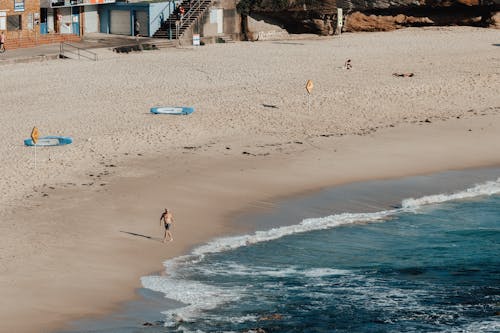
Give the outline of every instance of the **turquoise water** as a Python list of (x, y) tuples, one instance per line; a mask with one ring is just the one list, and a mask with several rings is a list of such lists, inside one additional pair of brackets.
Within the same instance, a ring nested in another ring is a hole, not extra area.
[[(289, 200), (261, 216), (253, 215), (243, 222), (254, 226), (257, 231), (244, 235), (217, 239), (196, 248), (188, 255), (165, 262), (167, 274), (142, 277), (141, 301), (130, 303), (124, 311), (99, 320), (85, 320), (76, 324), (74, 329), (66, 332), (136, 333), (183, 332), (254, 332), (258, 329), (268, 332), (500, 332), (500, 186), (499, 169), (468, 172), (464, 171), (390, 181), (354, 184), (325, 191), (317, 195)], [(438, 194), (443, 186), (455, 188), (452, 192)], [(403, 200), (395, 198), (407, 197), (410, 192), (415, 197)], [(478, 184), (471, 187), (471, 179)]]
[(193, 254), (167, 262), (168, 277), (151, 276), (143, 278), (143, 286), (165, 293), (165, 296), (183, 302), (186, 306), (165, 311), (160, 322), (167, 327), (151, 328), (155, 331), (212, 332), (241, 332), (259, 328), (272, 332), (500, 332), (500, 195), (494, 194), (500, 185), (498, 181), (454, 194), (439, 195), (404, 201), (401, 208), (372, 213), (342, 214), (305, 220), (298, 225), (277, 228), (244, 236), (221, 239), (196, 249)]

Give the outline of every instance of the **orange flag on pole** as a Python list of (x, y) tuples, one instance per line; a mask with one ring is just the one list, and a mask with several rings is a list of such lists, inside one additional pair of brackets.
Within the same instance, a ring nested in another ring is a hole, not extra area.
[(314, 86), (313, 82), (311, 81), (313, 80), (308, 80), (306, 84), (306, 89), (309, 94), (311, 94), (312, 90)]
[(37, 127), (34, 127), (31, 133), (31, 137), (33, 141), (33, 142), (36, 146), (39, 136), (39, 131)]

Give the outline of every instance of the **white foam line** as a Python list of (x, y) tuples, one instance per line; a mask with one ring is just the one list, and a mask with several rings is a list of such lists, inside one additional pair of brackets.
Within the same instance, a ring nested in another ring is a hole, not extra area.
[(448, 194), (442, 194), (427, 196), (417, 199), (410, 198), (402, 201), (402, 208), (371, 213), (343, 213), (320, 218), (311, 218), (303, 220), (300, 224), (296, 225), (274, 228), (267, 231), (258, 231), (251, 235), (236, 236), (217, 239), (205, 245), (203, 245), (195, 249), (192, 254), (198, 256), (203, 256), (204, 254), (220, 252), (237, 248), (248, 245), (277, 239), (289, 235), (317, 230), (327, 229), (348, 224), (383, 220), (393, 215), (403, 212), (414, 212), (425, 205), (441, 203), (449, 201), (465, 199), (481, 196), (500, 193), (500, 177), (495, 181), (490, 181), (459, 192)]
[(205, 277), (217, 275), (225, 275), (229, 271), (232, 276), (255, 276), (282, 277), (303, 275), (312, 278), (320, 278), (326, 276), (334, 276), (347, 275), (352, 272), (348, 270), (327, 268), (313, 268), (306, 270), (302, 270), (295, 266), (289, 266), (285, 267), (277, 266), (269, 267), (271, 266), (257, 266), (251, 265), (249, 266), (233, 262), (225, 263), (224, 264), (212, 263), (209, 265), (202, 265), (194, 267), (189, 271), (205, 276)]
[(327, 229), (342, 225), (354, 223), (381, 220), (395, 213), (400, 210), (388, 210), (374, 213), (346, 213), (328, 216), (321, 218), (312, 218), (303, 220), (300, 224), (275, 228), (265, 231), (257, 231), (252, 235), (248, 235), (220, 238), (210, 242), (193, 250), (192, 254), (198, 256), (202, 256), (209, 253), (215, 253), (230, 250), (257, 243), (269, 241), (281, 238), (285, 236), (300, 233), (317, 230)]
[(500, 177), (495, 181), (490, 181), (483, 184), (480, 184), (466, 190), (450, 194), (441, 194), (426, 196), (417, 199), (411, 198), (406, 199), (402, 201), (402, 208), (408, 210), (417, 209), (424, 205), (441, 203), (449, 201), (467, 199), (480, 196), (487, 195), (491, 195), (495, 194), (500, 193)]
[[(182, 278), (182, 270), (177, 270), (177, 266), (189, 265), (203, 259), (204, 255), (234, 249), (252, 244), (274, 240), (289, 235), (311, 231), (327, 229), (347, 224), (380, 221), (402, 212), (414, 212), (425, 205), (441, 203), (448, 201), (464, 199), (500, 193), (500, 177), (495, 181), (491, 181), (456, 193), (427, 196), (417, 199), (406, 199), (402, 201), (402, 208), (370, 213), (343, 213), (320, 218), (311, 218), (303, 220), (300, 224), (275, 228), (265, 231), (258, 231), (251, 235), (246, 235), (216, 239), (193, 250), (191, 254), (169, 260), (164, 263), (169, 273), (168, 277), (143, 277), (141, 280), (144, 287), (163, 292), (170, 298), (174, 299), (189, 305), (185, 308), (164, 312), (169, 317), (171, 325), (177, 322), (176, 317), (188, 320), (196, 316), (200, 311), (217, 307), (229, 301), (237, 299), (242, 290), (222, 289), (192, 281), (187, 281)], [(333, 272), (310, 272), (313, 275), (329, 274)], [(186, 288), (195, 291), (186, 293)], [(207, 299), (212, 301), (207, 303)]]

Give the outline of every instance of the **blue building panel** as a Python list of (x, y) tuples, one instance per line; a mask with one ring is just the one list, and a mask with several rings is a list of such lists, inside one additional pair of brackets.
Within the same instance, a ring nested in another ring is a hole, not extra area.
[[(120, 11), (128, 11), (130, 16), (130, 35), (134, 35), (134, 23), (138, 17), (141, 24), (140, 35), (152, 37), (155, 32), (159, 29), (164, 20), (169, 17), (170, 13), (174, 11), (174, 1), (169, 2), (147, 3), (130, 3), (120, 2), (99, 6), (100, 28), (100, 33), (111, 33), (111, 11), (119, 10)], [(145, 27), (144, 20), (148, 23)]]

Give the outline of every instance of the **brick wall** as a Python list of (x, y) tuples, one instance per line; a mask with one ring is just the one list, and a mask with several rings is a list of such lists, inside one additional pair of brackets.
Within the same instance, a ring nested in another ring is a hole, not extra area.
[(22, 29), (17, 31), (5, 31), (6, 40), (5, 47), (8, 49), (31, 47), (43, 44), (57, 43), (64, 41), (78, 41), (82, 39), (78, 36), (74, 35), (68, 35), (50, 34), (40, 35), (39, 26), (33, 26), (33, 30), (28, 29), (28, 25), (29, 13), (33, 18), (35, 13), (40, 13), (40, 0), (24, 0), (24, 11), (20, 12), (14, 12), (14, 0), (0, 0), (0, 11), (6, 10), (7, 16), (14, 15), (21, 15)]
[(7, 35), (6, 40), (5, 47), (7, 50), (12, 49), (22, 48), (33, 47), (40, 45), (55, 43), (59, 43), (65, 41), (71, 41), (75, 42), (81, 40), (80, 36), (69, 34), (50, 34), (40, 35), (37, 31), (37, 33), (32, 32), (29, 34), (24, 33), (19, 37), (12, 35), (15, 38), (9, 38)]

